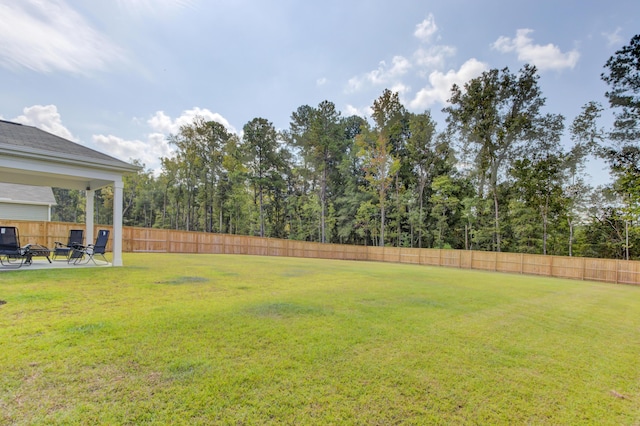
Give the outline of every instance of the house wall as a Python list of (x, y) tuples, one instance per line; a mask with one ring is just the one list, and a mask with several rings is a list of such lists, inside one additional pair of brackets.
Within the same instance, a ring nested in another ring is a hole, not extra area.
[(0, 202), (0, 219), (18, 220), (49, 221), (49, 207), (45, 205), (30, 205), (14, 203), (4, 203)]

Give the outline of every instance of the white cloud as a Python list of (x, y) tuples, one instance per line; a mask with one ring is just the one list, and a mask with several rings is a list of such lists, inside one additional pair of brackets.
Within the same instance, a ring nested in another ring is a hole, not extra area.
[(429, 42), (432, 36), (437, 32), (438, 28), (435, 22), (434, 14), (429, 14), (428, 17), (416, 26), (416, 30), (414, 32), (414, 36), (423, 42)]
[(144, 163), (147, 169), (153, 170), (160, 167), (160, 158), (171, 156), (172, 153), (164, 135), (160, 134), (149, 134), (147, 141), (135, 140), (128, 140), (112, 135), (92, 135), (93, 142), (98, 150), (125, 161), (136, 159)]
[(349, 117), (355, 115), (366, 119), (367, 118), (371, 116), (371, 111), (372, 113), (371, 107), (368, 107), (358, 108), (350, 104), (348, 104), (344, 109), (343, 115), (347, 117)]
[(172, 119), (163, 112), (165, 111), (157, 111), (154, 116), (147, 121), (147, 123), (153, 130), (167, 135), (175, 133), (179, 130), (179, 126), (174, 125)]
[(182, 115), (174, 119), (167, 115), (162, 111), (158, 111), (146, 123), (155, 131), (166, 135), (173, 134), (177, 134), (182, 126), (191, 124), (196, 117), (201, 117), (208, 121), (214, 121), (220, 123), (231, 133), (238, 133), (234, 127), (221, 115), (213, 112), (208, 109), (202, 109), (198, 107), (194, 107), (193, 109), (185, 110)]
[(432, 69), (442, 68), (444, 66), (446, 58), (454, 56), (456, 53), (456, 47), (441, 45), (439, 46), (434, 46), (427, 49), (421, 48), (415, 51), (413, 56), (416, 64), (421, 67)]
[(580, 56), (579, 51), (575, 50), (564, 53), (556, 46), (552, 44), (542, 45), (534, 44), (529, 35), (534, 30), (528, 29), (519, 29), (516, 33), (516, 37), (512, 39), (508, 37), (502, 36), (492, 44), (492, 48), (504, 53), (516, 52), (519, 60), (528, 63), (535, 65), (539, 70), (554, 69), (574, 68)]
[[(170, 157), (174, 155), (173, 148), (167, 143), (168, 135), (178, 133), (181, 126), (191, 124), (196, 116), (220, 123), (232, 133), (237, 133), (227, 120), (219, 114), (197, 107), (183, 112), (181, 116), (173, 119), (161, 111), (156, 112), (146, 123), (152, 130), (142, 139), (129, 140), (118, 136), (100, 134), (92, 135), (92, 148), (124, 161), (132, 159), (140, 160), (148, 169), (158, 171), (161, 167), (161, 157)], [(36, 105), (24, 108), (23, 114), (11, 120), (23, 124), (32, 126), (75, 142), (81, 143), (62, 123), (61, 117), (55, 105)]]
[(71, 141), (77, 142), (78, 140), (62, 123), (61, 117), (55, 105), (35, 105), (33, 106), (23, 108), (23, 115), (20, 115), (11, 121), (35, 127), (45, 131), (56, 135)]
[(365, 75), (351, 78), (348, 83), (347, 93), (350, 93), (358, 91), (369, 85), (377, 86), (396, 83), (398, 79), (404, 75), (412, 66), (411, 62), (402, 56), (394, 56), (390, 67), (385, 61), (381, 61), (378, 68), (365, 74)]
[(78, 74), (86, 74), (92, 70), (104, 70), (112, 63), (124, 60), (124, 55), (122, 51), (88, 23), (84, 18), (63, 0), (50, 0), (46, 1), (36, 0), (0, 0), (0, 66), (12, 69), (26, 68), (41, 73), (56, 71), (63, 71)]
[(465, 62), (458, 71), (450, 70), (446, 73), (435, 71), (429, 75), (429, 85), (418, 92), (415, 97), (409, 104), (410, 108), (415, 110), (427, 108), (436, 103), (446, 104), (450, 96), (451, 87), (455, 84), (462, 86), (470, 80), (478, 76), (488, 69), (488, 65), (473, 58)]
[(400, 82), (393, 84), (390, 88), (391, 92), (398, 93), (401, 97), (403, 94), (407, 94), (411, 90), (410, 86)]
[(322, 86), (326, 84), (328, 82), (327, 78), (323, 77), (322, 78), (318, 78), (316, 81), (316, 85), (318, 86)]
[(618, 26), (615, 31), (610, 33), (604, 32), (602, 32), (602, 35), (607, 39), (607, 43), (609, 47), (623, 45), (621, 44), (625, 41), (624, 40), (621, 35), (622, 29)]
[(137, 140), (131, 141), (124, 140), (110, 136), (108, 140), (103, 138), (102, 140), (111, 144), (116, 151), (110, 151), (129, 155), (129, 158), (139, 158), (146, 165), (148, 169), (159, 171), (161, 166), (160, 157), (170, 158), (174, 156), (174, 151), (167, 141), (168, 136), (172, 134), (177, 134), (182, 126), (191, 125), (196, 117), (201, 117), (208, 121), (214, 121), (223, 125), (229, 132), (238, 134), (237, 130), (221, 115), (204, 108), (195, 107), (191, 109), (186, 110), (178, 117), (174, 119), (169, 116), (162, 111), (157, 111), (151, 118), (147, 120), (147, 125), (151, 128), (152, 132), (147, 135), (147, 142), (142, 142)]
[(162, 12), (169, 13), (177, 9), (186, 8), (193, 8), (195, 1), (193, 0), (117, 0), (117, 3), (120, 8), (129, 12), (146, 16), (150, 14), (157, 14)]

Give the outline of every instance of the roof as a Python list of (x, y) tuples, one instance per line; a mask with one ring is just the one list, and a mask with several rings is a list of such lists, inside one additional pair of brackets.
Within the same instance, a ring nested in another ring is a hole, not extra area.
[(65, 162), (75, 164), (79, 162), (126, 172), (136, 172), (141, 168), (97, 151), (34, 127), (8, 121), (0, 120), (0, 153), (21, 157), (46, 159), (48, 161)]
[(54, 205), (57, 204), (52, 190), (50, 187), (35, 186), (4, 183), (0, 182), (0, 202), (4, 202), (20, 204)]

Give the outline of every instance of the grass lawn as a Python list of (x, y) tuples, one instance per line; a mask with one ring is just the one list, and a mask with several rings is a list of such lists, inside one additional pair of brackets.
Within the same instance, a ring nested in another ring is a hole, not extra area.
[(451, 424), (640, 424), (640, 287), (398, 264), (221, 255), (124, 254), (124, 268), (0, 272), (0, 424)]

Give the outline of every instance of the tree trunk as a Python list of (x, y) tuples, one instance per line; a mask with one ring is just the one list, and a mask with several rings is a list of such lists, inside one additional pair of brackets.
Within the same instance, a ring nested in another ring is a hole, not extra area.
[(465, 250), (469, 250), (468, 241), (468, 226), (465, 222)]
[(568, 248), (569, 250), (569, 254), (568, 252), (569, 257), (572, 257), (572, 253), (573, 235), (573, 223), (571, 219), (569, 218), (568, 217), (569, 235), (569, 244)]
[(625, 247), (625, 256), (626, 260), (629, 260), (629, 221), (627, 220), (625, 220), (625, 242), (626, 240)]
[(381, 214), (380, 235), (379, 245), (380, 247), (384, 247), (384, 239), (385, 217), (385, 208), (384, 197), (384, 193), (381, 193), (380, 196)]
[(494, 198), (495, 221), (494, 223), (495, 229), (494, 227), (495, 244), (496, 244), (495, 248), (497, 252), (501, 252), (501, 237), (500, 233), (499, 214), (499, 208), (497, 192), (497, 187), (494, 186), (493, 192)]
[(259, 206), (260, 226), (260, 236), (263, 237), (265, 236), (264, 215), (263, 210), (263, 192), (261, 186), (259, 189)]
[(422, 248), (422, 237), (423, 217), (424, 189), (426, 185), (426, 178), (421, 178), (419, 185), (419, 217), (418, 240), (418, 248)]
[(401, 208), (400, 197), (399, 178), (399, 174), (396, 174), (396, 210), (397, 220), (396, 218), (397, 226), (396, 230), (397, 232), (397, 240), (396, 247), (401, 247)]
[(326, 170), (326, 166), (325, 166), (322, 173), (322, 178), (320, 195), (321, 203), (321, 244), (326, 242), (325, 230), (326, 222), (325, 224), (326, 218), (325, 219), (326, 211)]
[(543, 255), (547, 255), (547, 241), (548, 235), (547, 231), (548, 223), (548, 214), (549, 196), (547, 195), (545, 199), (545, 205), (543, 208), (542, 214), (543, 226)]

